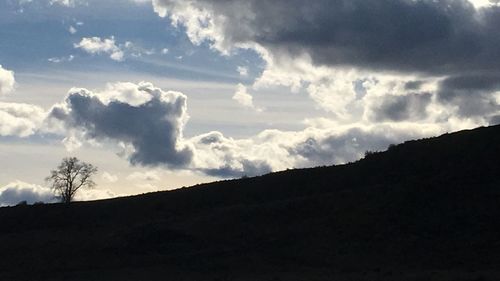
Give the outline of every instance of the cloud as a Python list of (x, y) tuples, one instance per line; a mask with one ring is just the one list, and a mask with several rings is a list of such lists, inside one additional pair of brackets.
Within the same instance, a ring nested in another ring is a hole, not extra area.
[[(157, 51), (153, 48), (151, 49), (147, 49), (143, 47), (133, 43), (129, 41), (128, 41), (123, 44), (122, 49), (126, 49), (130, 55), (131, 56), (135, 58), (139, 58), (143, 56), (144, 55), (150, 56), (155, 54), (156, 52)], [(162, 49), (161, 52), (162, 54), (166, 54), (168, 53), (168, 49)]]
[(462, 75), (452, 76), (445, 79), (440, 82), (438, 94), (439, 101), (445, 104), (453, 105), (457, 107), (457, 111), (460, 116), (468, 117), (477, 116), (487, 116), (500, 113), (500, 104), (496, 97), (496, 95), (500, 89), (500, 74), (466, 74)]
[(82, 38), (78, 44), (74, 44), (74, 48), (79, 48), (90, 54), (109, 54), (110, 58), (116, 61), (122, 61), (124, 58), (124, 51), (118, 46), (116, 44), (114, 37), (102, 39), (99, 37)]
[(407, 95), (390, 95), (382, 97), (376, 107), (372, 109), (374, 112), (374, 117), (376, 121), (393, 121), (416, 120), (427, 118), (427, 108), (431, 102), (432, 96), (430, 93), (411, 93)]
[(15, 86), (15, 81), (14, 72), (3, 68), (1, 64), (0, 66), (0, 96), (3, 95), (7, 94), (13, 91)]
[(49, 62), (54, 63), (70, 62), (74, 60), (74, 55), (70, 55), (67, 57), (53, 57), (48, 59)]
[(424, 83), (424, 81), (421, 81), (417, 80), (415, 81), (409, 81), (405, 83), (405, 90), (419, 90), (420, 88)]
[(95, 93), (85, 89), (71, 89), (66, 99), (63, 103), (53, 107), (50, 114), (51, 119), (60, 120), (69, 132), (79, 131), (85, 140), (99, 142), (112, 141), (116, 143), (122, 143), (128, 152), (124, 154), (132, 164), (138, 164), (148, 166), (164, 165), (173, 168), (183, 166), (190, 162), (192, 155), (191, 149), (182, 142), (182, 132), (184, 125), (188, 118), (186, 111), (186, 96), (178, 92), (169, 91), (165, 92), (149, 83), (142, 82), (138, 84), (128, 83), (110, 84), (105, 91)]
[(18, 4), (22, 6), (23, 5), (28, 4), (26, 3), (30, 3), (34, 0), (18, 0), (18, 2), (17, 0)]
[(500, 115), (497, 115), (492, 117), (491, 118), (489, 121), (489, 124), (492, 125), (500, 125)]
[(82, 190), (78, 190), (80, 191), (75, 195), (75, 201), (86, 201), (99, 200), (113, 198), (118, 196), (117, 194), (110, 190), (106, 189), (86, 189)]
[(50, 188), (44, 187), (37, 185), (27, 183), (20, 181), (15, 181), (4, 186), (0, 188), (0, 206), (10, 206), (15, 205), (20, 202), (25, 200), (28, 204), (32, 204), (36, 202), (52, 203), (57, 201), (53, 193)]
[(237, 69), (237, 71), (240, 75), (241, 76), (245, 77), (248, 76), (248, 68), (243, 66), (238, 66)]
[(6, 103), (0, 102), (0, 136), (10, 136), (25, 137), (33, 135), (41, 126), (46, 116), (46, 112), (40, 107), (31, 104), (13, 103)]
[(126, 177), (127, 180), (138, 181), (159, 181), (160, 179), (160, 177), (157, 172), (153, 171), (149, 171), (145, 172), (135, 172)]
[(78, 1), (76, 0), (50, 0), (49, 3), (51, 5), (59, 5), (67, 7), (75, 7)]
[(480, 8), (485, 7), (489, 7), (497, 5), (499, 5), (499, 1), (495, 0), (470, 0), (470, 1), (475, 7)]
[(476, 9), (470, 2), (449, 0), (439, 1), (426, 0), (418, 1), (406, 0), (384, 1), (344, 0), (321, 0), (311, 3), (300, 0), (285, 0), (269, 1), (247, 0), (226, 1), (206, 0), (183, 1), (179, 0), (153, 0), (155, 11), (162, 16), (169, 16), (175, 25), (185, 25), (187, 34), (194, 43), (209, 41), (214, 48), (226, 53), (230, 52), (232, 48), (261, 46), (274, 57), (285, 53), (289, 58), (303, 54), (309, 56), (316, 65), (341, 66), (352, 66), (370, 69), (381, 69), (401, 71), (433, 73), (448, 73), (452, 71), (498, 69), (499, 54), (496, 50), (500, 35), (491, 31), (496, 30), (499, 21), (500, 9), (495, 6), (480, 10)]
[[(500, 33), (496, 32), (500, 23), (500, 6), (483, 1), (449, 0), (438, 1), (428, 0), (365, 1), (361, 0), (321, 0), (311, 3), (300, 0), (281, 0), (273, 1), (243, 0), (228, 1), (206, 0), (183, 1), (179, 0), (153, 0), (153, 7), (160, 16), (169, 18), (174, 26), (183, 26), (187, 35), (194, 44), (208, 43), (211, 47), (225, 55), (235, 54), (237, 49), (253, 49), (267, 63), (261, 75), (254, 82), (254, 89), (279, 86), (289, 87), (294, 92), (304, 91), (323, 109), (334, 114), (335, 121), (360, 122), (373, 108), (374, 103), (356, 88), (360, 81), (381, 81), (390, 96), (384, 99), (386, 110), (393, 110), (393, 115), (377, 115), (376, 120), (404, 121), (409, 118), (417, 119), (425, 116), (423, 108), (415, 111), (409, 108), (417, 103), (423, 107), (432, 108), (431, 117), (447, 118), (452, 115), (465, 118), (472, 116), (486, 121), (497, 108), (491, 101), (491, 93), (456, 98), (444, 99), (436, 80), (475, 73), (480, 76), (500, 73), (500, 54), (497, 50), (500, 43)], [(429, 102), (429, 95), (408, 95), (408, 91), (416, 91), (440, 97)], [(420, 89), (423, 84), (433, 84), (431, 91)], [(397, 86), (400, 92), (394, 92), (393, 85)], [(479, 116), (481, 109), (485, 114)]]
[[(156, 54), (156, 50), (153, 48), (145, 48), (139, 45), (129, 41), (127, 41), (121, 44), (117, 43), (117, 42), (113, 36), (109, 38), (92, 37), (86, 38), (82, 38), (78, 44), (74, 44), (74, 48), (78, 48), (90, 54), (105, 54), (109, 55), (112, 60), (119, 61), (124, 61), (126, 57), (139, 58), (145, 55), (150, 56)], [(161, 54), (165, 54), (169, 53), (167, 48), (161, 50)]]
[[(247, 88), (242, 84), (238, 84), (237, 87), (236, 93), (233, 95), (232, 99), (236, 101), (241, 105), (248, 108), (256, 109), (253, 102), (253, 97), (247, 92)], [(256, 110), (261, 111), (261, 108)]]
[(111, 174), (107, 172), (104, 172), (101, 177), (104, 180), (108, 182), (113, 183), (118, 181), (118, 176)]
[[(41, 107), (29, 104), (19, 103), (0, 102), (0, 136), (5, 136), (26, 137), (35, 134), (42, 124), (44, 119), (45, 119), (46, 113)], [(14, 89), (16, 84), (13, 71), (7, 70), (0, 65), (0, 96), (12, 92)]]
[(237, 177), (245, 175), (250, 176), (255, 176), (271, 172), (273, 169), (265, 158), (261, 158), (257, 155), (252, 155), (252, 152), (260, 148), (251, 140), (236, 140), (224, 137), (222, 133), (218, 132), (210, 132), (210, 133), (199, 135), (189, 140), (195, 148), (195, 152), (192, 167), (209, 175), (221, 177)]
[[(52, 190), (48, 187), (28, 183), (20, 181), (14, 181), (0, 188), (0, 206), (13, 206), (22, 201), (26, 201), (29, 205), (37, 202), (52, 203), (60, 202)], [(118, 196), (110, 190), (102, 189), (81, 189), (75, 196), (75, 201), (84, 201), (104, 199), (112, 198)]]
[(309, 127), (301, 131), (290, 131), (266, 130), (252, 138), (244, 139), (236, 139), (225, 137), (221, 132), (212, 132), (194, 137), (189, 140), (194, 146), (194, 155), (192, 167), (207, 174), (220, 177), (239, 177), (245, 175), (254, 176), (294, 167), (298, 168), (325, 165), (340, 164), (354, 161), (362, 157), (367, 150), (375, 151), (386, 149), (390, 144), (397, 143), (409, 139), (432, 136), (449, 129), (437, 124), (419, 124), (411, 123), (371, 125), (363, 124), (340, 125), (324, 120), (318, 120), (311, 123)]
[(71, 26), (68, 28), (68, 30), (71, 34), (75, 34), (77, 31), (77, 29), (75, 27)]
[[(430, 136), (449, 131), (477, 126), (477, 123), (450, 116), (435, 100), (434, 96), (427, 92), (440, 85), (437, 81), (423, 81), (419, 87), (422, 92), (410, 92), (399, 95), (406, 87), (408, 81), (415, 81), (414, 77), (398, 80), (396, 84), (392, 79), (381, 76), (376, 79), (360, 81), (353, 95), (362, 96), (361, 101), (369, 110), (361, 121), (347, 123), (326, 119), (307, 120), (304, 130), (294, 131), (265, 130), (255, 136), (241, 139), (234, 139), (215, 131), (185, 139), (182, 133), (187, 121), (187, 98), (182, 93), (167, 91), (154, 87), (151, 83), (143, 82), (137, 84), (126, 82), (108, 84), (104, 90), (95, 92), (84, 89), (71, 89), (63, 103), (55, 105), (50, 112), (52, 123), (63, 123), (66, 144), (75, 150), (84, 143), (115, 145), (122, 151), (117, 154), (126, 158), (134, 165), (162, 167), (173, 169), (199, 171), (212, 176), (225, 177), (255, 176), (292, 167), (306, 167), (346, 163), (361, 158), (366, 150), (383, 150), (390, 144), (410, 139)], [(142, 173), (137, 172), (128, 176), (127, 180), (146, 181), (156, 181), (160, 178), (156, 172)]]

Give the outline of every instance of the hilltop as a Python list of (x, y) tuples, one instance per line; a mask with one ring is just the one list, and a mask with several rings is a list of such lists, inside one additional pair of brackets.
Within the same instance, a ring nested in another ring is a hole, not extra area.
[(0, 280), (239, 280), (499, 280), (500, 273), (500, 125), (442, 135), (438, 137), (412, 141), (392, 146), (385, 152), (368, 153), (363, 160), (343, 165), (283, 171), (259, 177), (217, 182), (176, 190), (108, 200), (76, 203), (70, 205), (54, 204), (0, 208)]

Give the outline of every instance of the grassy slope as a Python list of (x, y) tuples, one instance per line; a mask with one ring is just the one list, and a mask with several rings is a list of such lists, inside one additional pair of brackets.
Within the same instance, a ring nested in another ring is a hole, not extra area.
[(5, 208), (0, 209), (0, 280), (151, 280), (330, 280), (403, 280), (497, 280), (500, 261), (500, 125), (444, 135), (437, 138), (409, 142), (393, 147), (387, 152), (372, 154), (365, 159), (348, 165), (286, 171), (255, 178), (218, 182), (170, 192), (162, 192), (104, 201), (76, 203), (70, 206), (51, 205)]

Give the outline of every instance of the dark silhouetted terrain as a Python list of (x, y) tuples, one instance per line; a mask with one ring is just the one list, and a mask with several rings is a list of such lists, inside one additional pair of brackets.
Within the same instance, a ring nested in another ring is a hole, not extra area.
[(68, 206), (57, 204), (0, 208), (0, 280), (145, 280), (270, 280), (471, 280), (500, 280), (500, 125), (444, 135), (436, 138), (407, 142), (390, 148), (387, 152), (369, 154), (364, 160), (345, 165), (286, 171), (260, 177), (213, 183), (178, 190), (110, 200), (78, 203)]

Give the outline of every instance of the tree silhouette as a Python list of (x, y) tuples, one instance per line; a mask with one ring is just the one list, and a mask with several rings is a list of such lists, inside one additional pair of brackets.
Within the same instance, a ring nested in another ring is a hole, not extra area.
[(73, 201), (75, 195), (80, 188), (91, 188), (95, 186), (95, 182), (90, 177), (97, 172), (97, 168), (91, 164), (81, 161), (75, 157), (71, 157), (69, 158), (64, 158), (61, 163), (56, 169), (51, 171), (51, 175), (45, 179), (51, 183), (51, 187), (60, 198), (62, 203), (69, 203)]

